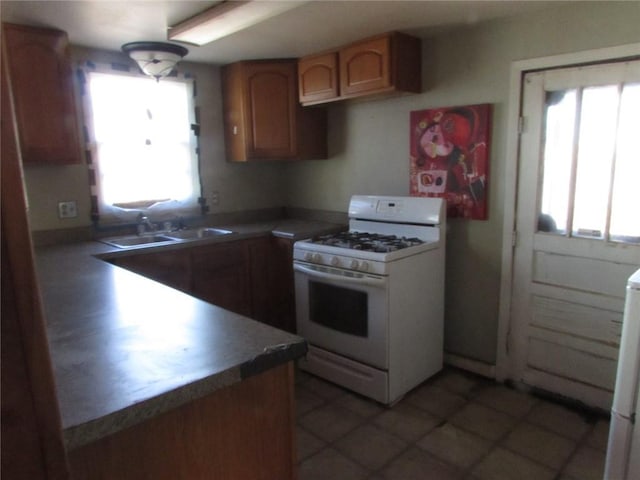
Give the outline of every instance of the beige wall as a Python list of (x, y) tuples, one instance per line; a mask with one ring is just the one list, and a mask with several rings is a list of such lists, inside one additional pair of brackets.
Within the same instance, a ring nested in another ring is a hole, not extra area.
[(617, 45), (640, 41), (640, 2), (578, 2), (574, 5), (520, 18), (496, 21), (423, 40), (423, 94), (391, 99), (330, 107), (330, 134), (331, 160), (323, 162), (309, 162), (288, 166), (289, 206), (345, 211), (350, 195), (364, 193), (406, 195), (409, 190), (409, 112), (433, 107), (485, 103), (493, 103), (493, 127), (490, 160), (489, 217), (487, 221), (453, 220), (449, 222), (447, 254), (445, 345), (446, 351), (495, 364), (504, 202), (504, 179), (510, 66), (512, 61)]
[[(423, 43), (423, 62), (424, 94), (351, 104), (332, 104), (329, 108), (329, 160), (294, 164), (244, 165), (226, 164), (224, 157), (218, 71), (216, 67), (184, 63), (184, 67), (197, 76), (201, 110), (203, 175), (206, 196), (213, 190), (219, 190), (221, 201), (218, 210), (225, 212), (285, 205), (310, 209), (346, 211), (350, 195), (357, 193), (406, 195), (408, 191), (409, 111), (433, 107), (483, 103), (493, 103), (493, 138), (491, 146), (489, 197), (489, 219), (485, 221), (449, 221), (447, 255), (445, 347), (447, 351), (489, 363), (495, 363), (505, 178), (504, 174), (509, 72), (511, 61), (630, 43), (640, 41), (640, 2), (584, 2), (521, 18), (497, 21), (426, 39)], [(89, 224), (86, 176), (84, 166), (47, 168), (30, 166), (25, 173), (30, 201), (32, 229), (43, 230)], [(56, 201), (75, 199), (79, 202), (80, 216), (77, 220), (57, 220)], [(84, 50), (76, 49), (76, 58), (87, 54)]]

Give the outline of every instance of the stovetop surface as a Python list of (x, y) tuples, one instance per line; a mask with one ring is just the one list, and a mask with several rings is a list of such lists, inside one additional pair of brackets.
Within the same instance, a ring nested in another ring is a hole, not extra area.
[(387, 253), (423, 244), (424, 241), (415, 237), (410, 238), (388, 234), (346, 231), (333, 234), (320, 235), (312, 238), (308, 241), (313, 244), (330, 246), (347, 249), (381, 253)]

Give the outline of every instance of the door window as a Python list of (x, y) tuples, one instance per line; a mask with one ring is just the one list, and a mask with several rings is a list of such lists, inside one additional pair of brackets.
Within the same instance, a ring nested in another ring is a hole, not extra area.
[(637, 182), (640, 177), (640, 155), (634, 141), (637, 136), (637, 115), (640, 110), (640, 84), (620, 84), (614, 84), (546, 91), (543, 133), (543, 156), (542, 195), (538, 225), (539, 231), (568, 236), (592, 238), (617, 242), (640, 243), (640, 222), (637, 211)]

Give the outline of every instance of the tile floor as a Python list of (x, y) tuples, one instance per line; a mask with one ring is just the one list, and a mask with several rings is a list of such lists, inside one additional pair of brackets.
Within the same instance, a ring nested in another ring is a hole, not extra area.
[(486, 480), (602, 480), (609, 423), (608, 418), (587, 412), (579, 412), (545, 399), (519, 392), (461, 370), (447, 368), (410, 393), (393, 407), (388, 408), (299, 370), (296, 377), (297, 423), (297, 444), (299, 480), (381, 480), (447, 480), (451, 479)]

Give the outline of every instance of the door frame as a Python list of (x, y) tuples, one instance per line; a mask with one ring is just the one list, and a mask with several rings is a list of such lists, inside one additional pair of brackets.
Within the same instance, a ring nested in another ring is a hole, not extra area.
[(501, 278), (499, 303), (497, 341), (496, 380), (501, 381), (508, 379), (516, 380), (516, 370), (512, 349), (516, 343), (510, 338), (512, 286), (516, 220), (517, 185), (519, 161), (521, 104), (524, 74), (533, 71), (569, 67), (640, 57), (640, 42), (618, 46), (515, 61), (511, 63), (508, 104), (504, 197), (504, 210), (502, 244)]

